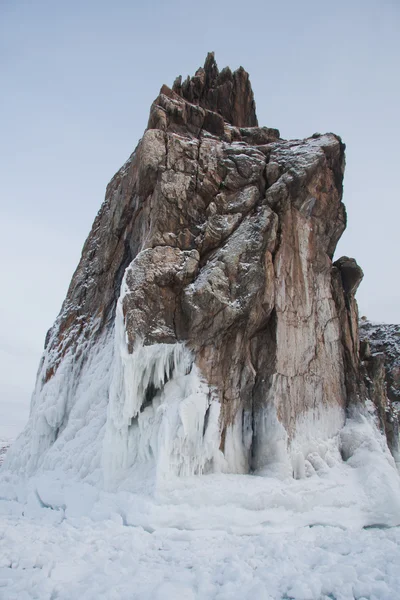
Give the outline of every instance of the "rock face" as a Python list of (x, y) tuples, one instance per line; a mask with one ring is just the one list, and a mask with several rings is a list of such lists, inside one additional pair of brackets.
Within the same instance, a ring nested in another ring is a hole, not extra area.
[(377, 408), (381, 427), (387, 438), (389, 447), (396, 459), (399, 455), (400, 391), (400, 325), (378, 324), (369, 322), (364, 319), (360, 325), (360, 351), (362, 363), (361, 369), (364, 376), (367, 397), (373, 401)]
[[(355, 260), (345, 257), (331, 264), (336, 245), (347, 224), (342, 197), (345, 147), (338, 136), (316, 134), (305, 140), (284, 141), (276, 129), (258, 127), (249, 75), (242, 69), (218, 71), (213, 54), (208, 55), (205, 66), (184, 82), (178, 77), (172, 89), (164, 85), (151, 108), (148, 127), (134, 153), (109, 183), (104, 202), (94, 222), (59, 317), (48, 334), (29, 421), (18, 447), (29, 468), (52, 467), (60, 460), (84, 477), (100, 471), (108, 481), (117, 473), (155, 467), (157, 474), (188, 474), (219, 470), (230, 472), (263, 471), (277, 467), (298, 477), (304, 474), (307, 454), (315, 449), (315, 440), (333, 437), (344, 424), (347, 406), (364, 399), (365, 391), (359, 356), (357, 307), (354, 295), (363, 275)], [(66, 448), (73, 442), (80, 458), (68, 459)], [(21, 461), (16, 450), (10, 459), (17, 466)]]

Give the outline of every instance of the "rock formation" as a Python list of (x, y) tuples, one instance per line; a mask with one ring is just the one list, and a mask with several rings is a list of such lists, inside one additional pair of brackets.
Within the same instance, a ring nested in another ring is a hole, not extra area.
[(369, 322), (363, 318), (360, 324), (360, 341), (361, 369), (366, 387), (364, 395), (372, 401), (377, 408), (381, 429), (385, 432), (389, 447), (396, 458), (399, 456), (400, 388), (400, 325), (377, 324)]
[(48, 334), (33, 400), (30, 420), (9, 461), (16, 466), (54, 468), (58, 463), (86, 478), (102, 472), (107, 482), (117, 474), (156, 468), (156, 474), (194, 474), (219, 470), (233, 473), (279, 469), (299, 477), (305, 474), (308, 453), (315, 449), (315, 440), (328, 440), (343, 427), (348, 406), (364, 400), (366, 392), (359, 356), (357, 305), (354, 296), (363, 275), (355, 260), (345, 257), (332, 264), (335, 247), (347, 223), (342, 197), (345, 146), (337, 135), (317, 133), (305, 140), (283, 141), (277, 129), (258, 127), (252, 88), (246, 71), (218, 70), (213, 54), (208, 55), (204, 67), (184, 82), (179, 77), (171, 89), (164, 85), (151, 108), (148, 126), (134, 153), (109, 183), (104, 202), (94, 222), (59, 316)]

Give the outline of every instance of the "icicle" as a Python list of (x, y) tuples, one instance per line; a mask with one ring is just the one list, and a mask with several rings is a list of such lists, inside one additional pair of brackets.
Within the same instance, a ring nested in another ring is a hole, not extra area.
[(132, 353), (128, 352), (122, 306), (119, 301), (116, 316), (115, 358), (114, 373), (112, 380), (103, 455), (106, 482), (111, 485), (120, 472), (153, 460), (158, 480), (171, 475), (193, 475), (212, 469), (213, 461), (220, 462), (219, 404), (210, 388), (202, 379), (199, 370), (193, 363), (191, 352), (181, 343), (171, 344), (137, 345)]

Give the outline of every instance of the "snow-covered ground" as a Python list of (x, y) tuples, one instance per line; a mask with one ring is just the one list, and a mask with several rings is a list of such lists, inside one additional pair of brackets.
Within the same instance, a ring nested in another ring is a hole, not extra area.
[(195, 477), (172, 478), (155, 488), (145, 478), (130, 491), (119, 489), (107, 492), (84, 482), (65, 478), (65, 474), (56, 471), (39, 473), (26, 481), (3, 469), (0, 474), (0, 600), (133, 600), (258, 600), (277, 599), (316, 600), (378, 599), (395, 600), (400, 597), (400, 479), (382, 438), (366, 416), (350, 420), (337, 439), (308, 458), (313, 469), (307, 478), (299, 479), (249, 475), (213, 474)]

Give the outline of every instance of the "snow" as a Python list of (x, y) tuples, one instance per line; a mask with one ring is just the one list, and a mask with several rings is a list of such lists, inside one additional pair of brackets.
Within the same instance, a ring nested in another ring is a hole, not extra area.
[(5, 455), (10, 446), (12, 442), (12, 440), (8, 439), (3, 438), (5, 437), (0, 437), (0, 466), (2, 465)]
[(384, 441), (369, 414), (356, 413), (332, 442), (338, 449), (327, 462), (319, 454), (319, 467), (303, 479), (248, 475), (216, 474), (182, 477), (170, 476), (161, 480), (153, 490), (131, 492), (118, 488), (111, 492), (56, 472), (43, 471), (26, 480), (8, 471), (0, 470), (0, 598), (10, 600), (79, 600), (109, 599), (172, 600), (185, 598), (193, 600), (282, 599), (308, 600), (395, 599), (400, 595), (400, 480)]
[(81, 345), (78, 359), (67, 353), (54, 377), (42, 386), (41, 381), (46, 370), (48, 357), (45, 356), (32, 399), (30, 416), (27, 425), (6, 456), (5, 466), (14, 472), (29, 476), (40, 470), (63, 470), (66, 476), (87, 480), (91, 483), (100, 484), (102, 480), (101, 463), (101, 455), (107, 411), (109, 388), (113, 363), (114, 339), (114, 331), (110, 331), (97, 341), (96, 345)]
[(8, 452), (0, 472), (0, 600), (191, 599), (329, 600), (399, 599), (400, 581), (400, 477), (370, 405), (356, 409), (344, 423), (342, 410), (322, 407), (299, 418), (295, 435), (291, 441), (271, 410), (255, 426), (268, 454), (254, 475), (245, 474), (251, 449), (251, 421), (239, 412), (226, 432), (224, 454), (220, 451), (219, 402), (194, 362), (190, 350), (182, 343), (145, 346), (138, 340), (132, 353), (128, 352), (122, 306), (119, 301), (115, 326), (95, 342), (85, 341), (74, 355), (67, 352), (52, 380), (41, 385), (50, 357), (44, 358), (27, 427)]
[(220, 600), (290, 598), (301, 600), (319, 599), (375, 598), (396, 600), (399, 583), (398, 566), (398, 530), (364, 530), (357, 535), (337, 527), (317, 525), (297, 530), (296, 534), (264, 533), (257, 535), (244, 535), (220, 531), (200, 531), (188, 532), (170, 529), (150, 533), (141, 528), (133, 529), (111, 521), (104, 524), (83, 522), (63, 523), (57, 527), (31, 520), (22, 528), (14, 527), (10, 519), (2, 529), (3, 541), (9, 548), (1, 557), (0, 581), (6, 600), (24, 600), (30, 598), (69, 600), (76, 599), (85, 600), (99, 598), (124, 600), (139, 599), (143, 600), (212, 599)]

